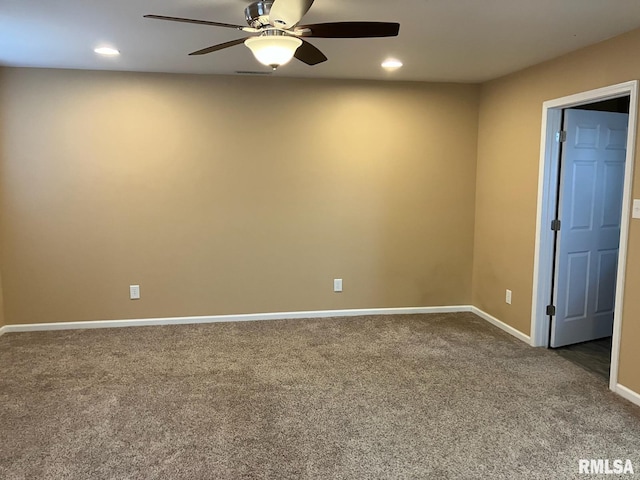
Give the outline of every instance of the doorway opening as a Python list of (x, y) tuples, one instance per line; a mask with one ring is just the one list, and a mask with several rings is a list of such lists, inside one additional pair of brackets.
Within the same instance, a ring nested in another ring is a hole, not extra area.
[(557, 224), (555, 229), (554, 262), (550, 303), (555, 311), (550, 316), (549, 347), (568, 360), (602, 377), (605, 382), (609, 380), (612, 344), (616, 275), (619, 241), (630, 96), (623, 97), (562, 109), (562, 132), (557, 179)]
[[(596, 371), (606, 370), (606, 356), (610, 358), (609, 385), (612, 390), (617, 390), (618, 362), (628, 235), (631, 206), (631, 186), (636, 138), (638, 81), (633, 81), (545, 102), (543, 106), (534, 279), (532, 318), (532, 342), (533, 346), (566, 347), (560, 354), (566, 354), (587, 363), (586, 367)], [(584, 343), (594, 340), (599, 342), (592, 344)]]

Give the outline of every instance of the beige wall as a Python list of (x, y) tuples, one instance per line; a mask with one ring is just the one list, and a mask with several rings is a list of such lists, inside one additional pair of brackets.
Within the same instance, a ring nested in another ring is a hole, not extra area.
[[(5, 319), (8, 324), (305, 310), (469, 304), (471, 297), (477, 122), (479, 87), (465, 85), (320, 81), (267, 78), (189, 76), (9, 68), (4, 71), (0, 101), (3, 130), (0, 206)], [(141, 284), (142, 300), (128, 300), (128, 284)], [(332, 293), (332, 278), (344, 278), (344, 294)]]
[[(640, 29), (630, 33), (504, 78), (482, 85), (479, 124), (475, 237), (473, 280), (473, 304), (521, 331), (530, 334), (531, 303), (542, 102), (567, 95), (640, 78)], [(635, 391), (640, 391), (640, 354), (636, 346), (640, 341), (640, 297), (636, 293), (640, 287), (640, 221), (634, 220), (631, 224), (623, 322), (619, 382)], [(633, 196), (640, 197), (640, 169), (636, 162)], [(503, 301), (506, 288), (513, 289), (513, 304), (509, 306)]]

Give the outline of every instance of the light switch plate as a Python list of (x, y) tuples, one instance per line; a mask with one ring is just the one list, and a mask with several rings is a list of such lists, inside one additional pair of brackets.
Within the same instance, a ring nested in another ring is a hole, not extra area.
[(635, 219), (640, 219), (640, 199), (634, 199), (633, 202), (633, 206), (632, 217)]

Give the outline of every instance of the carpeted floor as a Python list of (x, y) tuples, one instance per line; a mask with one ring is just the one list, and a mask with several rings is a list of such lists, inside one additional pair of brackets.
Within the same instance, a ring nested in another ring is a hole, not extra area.
[(595, 478), (578, 476), (578, 459), (631, 459), (638, 475), (640, 471), (640, 409), (609, 392), (601, 379), (546, 349), (533, 349), (469, 313), (304, 320), (7, 334), (0, 339), (0, 479), (418, 479), (548, 479)]

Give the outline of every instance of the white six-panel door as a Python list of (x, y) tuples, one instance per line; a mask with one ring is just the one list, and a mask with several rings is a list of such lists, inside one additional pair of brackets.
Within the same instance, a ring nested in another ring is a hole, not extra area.
[(564, 129), (566, 134), (561, 161), (559, 209), (561, 224), (557, 248), (554, 296), (556, 314), (552, 319), (551, 346), (555, 347), (592, 340), (612, 335), (615, 292), (625, 166), (628, 114), (568, 109), (565, 113)]

